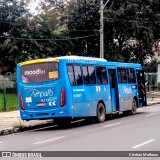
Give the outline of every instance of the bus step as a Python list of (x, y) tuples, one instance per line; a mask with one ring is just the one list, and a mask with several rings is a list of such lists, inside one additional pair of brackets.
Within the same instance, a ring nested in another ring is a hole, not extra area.
[(113, 112), (111, 113), (113, 114), (119, 114), (119, 111), (115, 111)]

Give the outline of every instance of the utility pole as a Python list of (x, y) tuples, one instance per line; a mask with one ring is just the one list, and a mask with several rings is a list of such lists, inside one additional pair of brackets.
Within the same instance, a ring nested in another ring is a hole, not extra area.
[(104, 29), (103, 16), (103, 12), (105, 7), (109, 1), (110, 0), (106, 0), (108, 1), (104, 4), (103, 5), (103, 0), (100, 0), (100, 58), (104, 58)]

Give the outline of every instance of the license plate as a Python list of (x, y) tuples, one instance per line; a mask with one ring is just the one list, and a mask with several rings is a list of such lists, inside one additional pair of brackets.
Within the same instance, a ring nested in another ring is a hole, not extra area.
[(41, 103), (37, 103), (38, 108), (39, 107), (46, 106), (46, 103), (42, 102)]

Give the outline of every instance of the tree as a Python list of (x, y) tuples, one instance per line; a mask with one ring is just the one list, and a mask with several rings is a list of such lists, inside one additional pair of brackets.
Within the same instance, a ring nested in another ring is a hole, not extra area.
[(11, 40), (10, 38), (6, 38), (10, 36), (10, 32), (12, 28), (13, 27), (17, 25), (18, 19), (20, 17), (26, 14), (27, 12), (26, 4), (24, 1), (14, 0), (1, 0), (0, 3), (0, 53), (1, 51), (0, 58), (0, 66), (2, 69), (2, 74), (4, 74), (9, 71), (14, 72), (15, 64), (15, 55), (11, 54), (11, 49), (15, 47), (10, 44)]
[[(106, 44), (106, 51), (110, 44), (111, 43), (116, 43), (118, 46), (118, 51), (117, 48), (112, 52), (117, 52), (118, 55), (122, 55), (122, 61), (132, 61), (136, 62), (143, 63), (143, 61), (147, 55), (152, 55), (153, 38), (154, 40), (152, 26), (145, 22), (150, 20), (150, 9), (147, 2), (146, 2), (139, 0), (133, 1), (135, 0), (124, 1), (120, 0), (113, 0), (109, 5), (105, 12), (107, 18), (105, 21), (105, 26), (109, 27), (105, 29), (105, 34), (108, 39), (107, 43)], [(110, 59), (109, 55), (108, 56)]]
[(77, 55), (90, 56), (99, 57), (99, 13), (99, 1), (97, 0), (80, 0), (74, 1), (74, 0), (70, 2), (68, 8), (68, 16), (69, 14), (68, 25), (69, 35), (71, 38), (75, 38), (72, 42), (74, 45), (73, 52)]
[(156, 73), (158, 68), (158, 64), (160, 64), (160, 62), (155, 59), (151, 60), (153, 61), (147, 63), (147, 62), (144, 63), (144, 67), (143, 68), (146, 73)]

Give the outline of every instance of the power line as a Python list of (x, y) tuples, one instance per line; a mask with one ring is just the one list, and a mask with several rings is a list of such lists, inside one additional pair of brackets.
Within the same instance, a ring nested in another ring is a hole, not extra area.
[(71, 32), (82, 32), (80, 31), (85, 32), (100, 32), (100, 30), (96, 29), (98, 30), (94, 29), (96, 30), (68, 30)]
[(30, 40), (43, 41), (51, 41), (49, 40), (54, 41), (64, 41), (69, 40), (80, 39), (87, 38), (95, 36), (97, 36), (97, 34), (93, 34), (95, 35), (91, 35), (79, 37), (69, 38), (55, 39), (39, 39), (25, 38), (20, 38), (14, 37), (0, 36), (0, 38), (12, 39), (19, 40)]
[[(16, 23), (12, 21), (8, 22), (9, 21), (4, 21), (0, 20), (0, 23), (3, 23), (15, 25), (19, 25), (20, 27), (20, 25), (25, 26), (27, 26), (27, 23), (26, 25), (22, 23), (16, 22), (18, 23)], [(70, 30), (70, 32), (98, 32), (100, 31), (96, 29), (94, 30)], [(47, 22), (42, 22), (45, 23), (49, 23)], [(34, 25), (36, 25), (35, 23)], [(37, 22), (37, 24), (38, 24), (38, 23)]]
[[(132, 22), (133, 24), (133, 22), (148, 23), (160, 23), (160, 21), (155, 20), (157, 21), (143, 20), (130, 20), (118, 18), (103, 18), (107, 20), (119, 21)], [(20, 25), (24, 25), (25, 21), (24, 24), (22, 21), (21, 23), (17, 21), (8, 21), (0, 20), (0, 23), (13, 24)], [(95, 30), (72, 30), (75, 31), (97, 31)], [(39, 23), (50, 23), (45, 21), (44, 21), (42, 22), (36, 22)]]
[(155, 21), (141, 20), (131, 20), (121, 19), (109, 18), (105, 18), (105, 20), (109, 20), (118, 22), (122, 22), (133, 23), (145, 23), (156, 24), (160, 24), (160, 21)]

